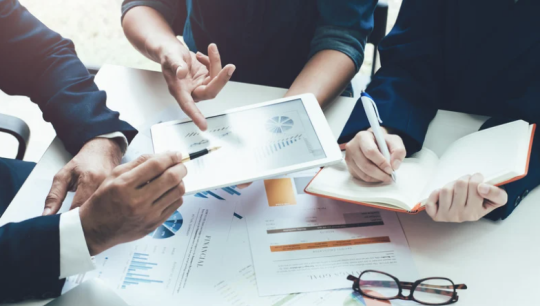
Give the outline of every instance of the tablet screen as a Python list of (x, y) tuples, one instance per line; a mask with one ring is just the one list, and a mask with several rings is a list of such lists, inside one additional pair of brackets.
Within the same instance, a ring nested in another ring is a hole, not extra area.
[(184, 181), (188, 190), (198, 189), (197, 186), (219, 185), (228, 182), (244, 180), (249, 177), (257, 176), (270, 170), (326, 158), (326, 155), (319, 140), (306, 110), (301, 100), (297, 99), (274, 104), (207, 118), (208, 128), (205, 132), (201, 132), (192, 122), (178, 123), (160, 126), (159, 137), (154, 137), (154, 144), (156, 153), (167, 151), (177, 151), (189, 153), (216, 146), (222, 146), (219, 150), (187, 163), (188, 173)]

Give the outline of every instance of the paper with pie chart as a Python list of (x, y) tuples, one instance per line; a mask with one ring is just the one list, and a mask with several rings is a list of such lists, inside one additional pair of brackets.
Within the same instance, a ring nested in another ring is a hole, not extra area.
[(83, 274), (72, 276), (67, 279), (63, 291), (64, 292), (89, 279), (99, 278), (132, 306), (161, 305), (175, 305), (178, 300), (189, 301), (193, 296), (207, 291), (207, 279), (222, 267), (223, 250), (227, 248), (227, 241), (232, 220), (241, 220), (233, 213), (240, 196), (227, 197), (225, 190), (213, 191), (223, 198), (227, 198), (227, 202), (211, 196), (207, 198), (195, 196), (185, 197), (183, 205), (155, 230), (139, 240), (118, 245), (92, 258), (96, 269)]
[(156, 153), (168, 151), (194, 152), (208, 147), (221, 146), (219, 150), (186, 164), (189, 173), (184, 180), (187, 192), (204, 190), (199, 186), (222, 186), (232, 182), (241, 181), (247, 177), (254, 177), (266, 171), (324, 159), (326, 155), (301, 99), (288, 101), (207, 118), (208, 128), (205, 132), (201, 132), (191, 121), (171, 124), (158, 125), (160, 129), (152, 130), (154, 149)]

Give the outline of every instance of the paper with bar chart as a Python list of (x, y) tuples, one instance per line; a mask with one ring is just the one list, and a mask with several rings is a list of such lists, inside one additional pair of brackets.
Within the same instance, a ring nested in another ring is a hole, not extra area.
[(242, 197), (243, 211), (247, 222), (251, 248), (259, 292), (262, 296), (333, 289), (350, 288), (352, 284), (345, 279), (348, 274), (358, 274), (365, 269), (378, 269), (405, 278), (415, 279), (416, 272), (405, 236), (395, 213), (308, 195), (302, 192), (311, 177), (300, 174), (257, 182), (245, 190)]
[(152, 128), (152, 136), (155, 153), (170, 151), (193, 152), (209, 147), (222, 146), (219, 150), (185, 164), (189, 174), (184, 180), (187, 193), (202, 191), (236, 182), (244, 181), (248, 178), (258, 177), (263, 173), (272, 170), (318, 160), (324, 160), (326, 155), (304, 106), (300, 99), (241, 111), (218, 116), (207, 118), (208, 128), (205, 132), (200, 131), (192, 122), (176, 123), (168, 123), (157, 125)]
[(168, 220), (147, 236), (137, 241), (116, 246), (94, 257), (96, 269), (83, 275), (69, 277), (64, 288), (64, 292), (70, 289), (85, 280), (96, 277), (101, 279), (127, 302), (132, 306), (173, 304), (182, 299), (188, 300), (207, 291), (207, 278), (220, 268), (223, 256), (222, 251), (226, 247), (227, 237), (233, 217), (235, 201), (223, 202), (215, 198), (186, 197), (180, 209), (170, 216)]

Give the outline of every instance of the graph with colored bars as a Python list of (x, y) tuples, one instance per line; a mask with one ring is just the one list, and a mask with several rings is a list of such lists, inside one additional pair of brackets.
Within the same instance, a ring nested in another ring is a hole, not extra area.
[[(200, 192), (195, 194), (194, 196), (196, 197), (203, 198), (207, 198), (212, 197), (219, 200), (224, 200), (226, 199), (216, 193), (211, 191), (206, 191), (204, 192)], [(237, 186), (233, 186), (229, 187), (221, 188), (221, 190), (225, 191), (227, 195), (228, 194), (232, 196), (236, 195), (239, 196), (242, 194), (237, 190)]]
[(159, 264), (153, 263), (148, 261), (149, 254), (139, 253), (135, 252), (130, 262), (128, 270), (125, 277), (121, 288), (125, 289), (131, 286), (134, 286), (142, 284), (149, 284), (156, 283), (161, 284), (164, 282), (161, 280), (155, 280), (150, 278), (151, 271)]
[(302, 134), (297, 134), (297, 135), (276, 140), (257, 148), (255, 151), (257, 158), (266, 158), (294, 144), (299, 142), (302, 138)]

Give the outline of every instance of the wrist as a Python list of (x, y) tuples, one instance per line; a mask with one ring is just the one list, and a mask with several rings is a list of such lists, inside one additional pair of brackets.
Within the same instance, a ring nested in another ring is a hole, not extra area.
[(152, 44), (148, 44), (148, 48), (147, 51), (158, 63), (163, 64), (172, 56), (176, 57), (179, 54), (189, 54), (189, 50), (175, 37), (171, 39), (160, 39), (158, 43)]
[(87, 151), (94, 155), (101, 156), (105, 157), (111, 161), (113, 168), (120, 164), (121, 160), (123, 156), (123, 151), (121, 141), (123, 140), (120, 138), (111, 138), (97, 137), (92, 139), (85, 144), (80, 152)]
[(97, 255), (106, 250), (105, 244), (106, 244), (103, 238), (99, 233), (99, 231), (94, 228), (91, 221), (92, 219), (88, 210), (88, 206), (92, 204), (88, 204), (82, 206), (79, 210), (81, 224), (87, 247), (90, 255), (93, 256)]

